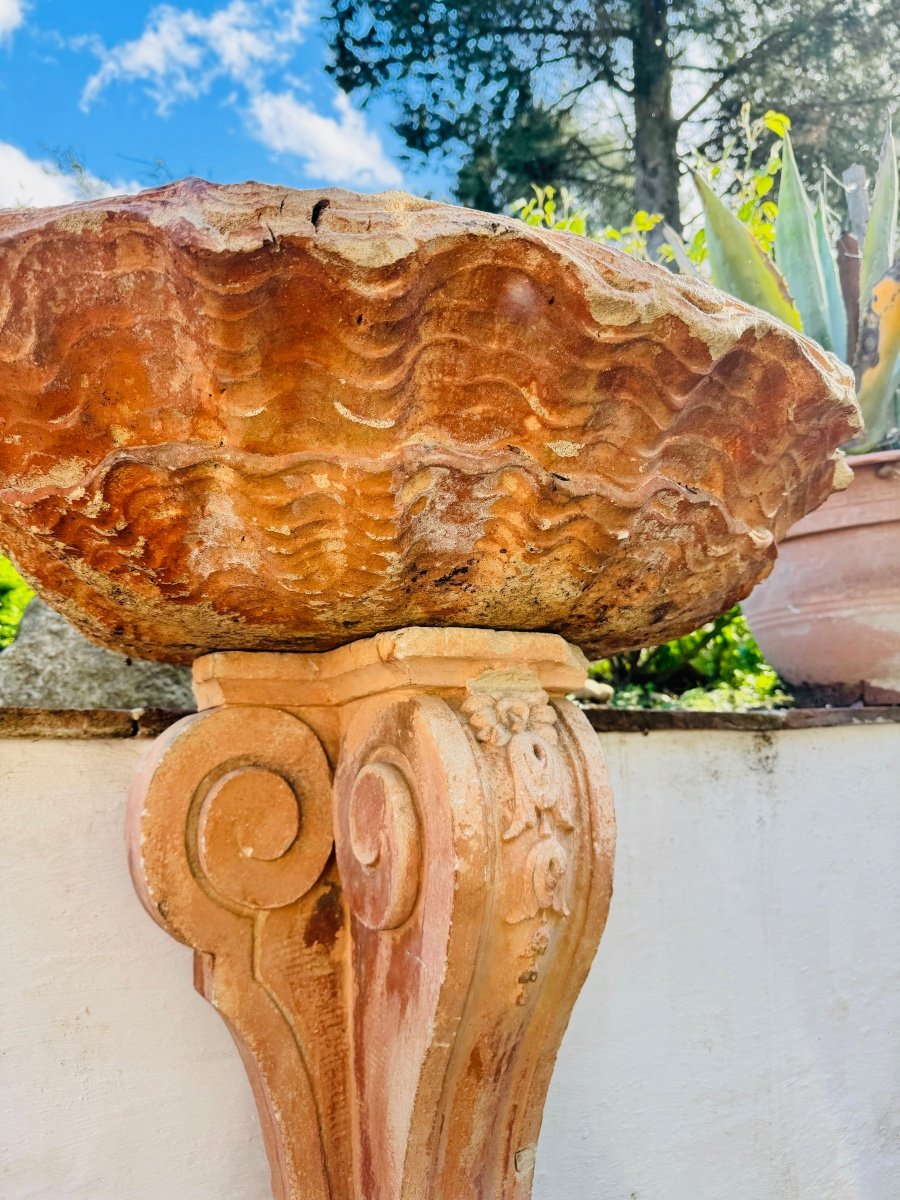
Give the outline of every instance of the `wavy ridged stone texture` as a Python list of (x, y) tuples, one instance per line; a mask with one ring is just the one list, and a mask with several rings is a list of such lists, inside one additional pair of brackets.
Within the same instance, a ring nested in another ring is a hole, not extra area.
[(435, 624), (555, 631), (596, 655), (681, 635), (744, 596), (771, 569), (778, 537), (831, 492), (836, 474), (835, 451), (858, 427), (850, 375), (836, 360), (769, 317), (703, 286), (568, 234), (534, 231), (520, 222), (391, 193), (371, 196), (188, 180), (156, 191), (53, 209), (0, 213), (0, 542), (42, 595), (92, 638), (131, 654), (184, 662), (215, 648), (322, 650), (384, 629)]

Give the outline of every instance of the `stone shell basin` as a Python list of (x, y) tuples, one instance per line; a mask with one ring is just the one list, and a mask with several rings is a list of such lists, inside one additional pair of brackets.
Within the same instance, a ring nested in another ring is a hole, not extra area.
[(93, 639), (133, 655), (183, 662), (216, 648), (319, 650), (409, 624), (556, 631), (595, 656), (684, 634), (741, 598), (770, 571), (778, 538), (831, 492), (843, 469), (834, 450), (859, 427), (851, 377), (836, 360), (774, 320), (700, 283), (633, 260), (582, 238), (400, 194), (367, 195), (187, 181), (136, 196), (0, 214), (0, 544), (44, 597)]

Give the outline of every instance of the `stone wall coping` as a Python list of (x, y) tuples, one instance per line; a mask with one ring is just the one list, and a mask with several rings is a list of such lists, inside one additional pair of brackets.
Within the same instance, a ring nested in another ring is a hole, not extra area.
[[(660, 731), (778, 732), (784, 730), (879, 724), (900, 724), (900, 706), (833, 708), (811, 708), (746, 712), (705, 712), (678, 710), (615, 709), (604, 706), (586, 706), (584, 711), (593, 728), (599, 732), (650, 733)], [(59, 709), (0, 707), (0, 738), (65, 739), (85, 740), (101, 739), (154, 738), (189, 712), (159, 709)]]
[(83, 740), (98, 739), (154, 738), (182, 717), (190, 714), (186, 711), (155, 709), (49, 709), (34, 707), (0, 707), (0, 738), (65, 739)]

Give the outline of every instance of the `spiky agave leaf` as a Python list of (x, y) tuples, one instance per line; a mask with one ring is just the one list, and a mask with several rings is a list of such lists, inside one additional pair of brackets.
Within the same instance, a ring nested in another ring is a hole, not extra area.
[(776, 265), (781, 272), (801, 317), (803, 330), (826, 349), (836, 351), (832, 330), (825, 277), (811, 205), (798, 170), (790, 139), (786, 133), (783, 146), (775, 232), (774, 256)]
[(884, 277), (894, 260), (896, 231), (898, 216), (898, 169), (896, 151), (889, 117), (880, 155), (862, 253), (860, 284), (860, 317), (864, 320), (872, 295), (873, 289)]
[(858, 397), (865, 424), (864, 436), (852, 447), (856, 451), (872, 450), (881, 443), (891, 428), (894, 396), (900, 383), (900, 255), (872, 289), (870, 302), (861, 322), (855, 368)]
[(824, 195), (820, 191), (813, 218), (819, 256), (823, 271), (826, 293), (829, 326), (833, 351), (844, 361), (848, 361), (848, 336), (847, 313), (843, 297), (836, 258), (832, 248), (832, 238), (829, 227)]
[(854, 363), (858, 338), (860, 313), (859, 308), (860, 268), (860, 253), (858, 240), (852, 232), (844, 230), (838, 239), (836, 245), (836, 259), (841, 293), (847, 315), (847, 362)]
[(699, 175), (695, 174), (694, 179), (704, 211), (706, 238), (711, 277), (715, 285), (744, 301), (768, 312), (796, 330), (803, 330), (800, 315), (792, 300), (784, 279), (747, 228)]

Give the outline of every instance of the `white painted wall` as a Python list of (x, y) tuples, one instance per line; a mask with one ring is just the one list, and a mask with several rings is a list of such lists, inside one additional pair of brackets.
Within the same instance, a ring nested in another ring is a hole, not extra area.
[[(755, 735), (717, 732), (604, 735), (620, 820), (617, 889), (608, 931), (562, 1049), (538, 1154), (535, 1200), (898, 1200), (900, 1190), (900, 727), (893, 725)], [(122, 814), (128, 781), (143, 747), (135, 742), (0, 741), (0, 1195), (5, 1200), (267, 1200), (268, 1176), (248, 1083), (220, 1018), (192, 991), (190, 954), (151, 924), (132, 895), (123, 851)]]
[(900, 1183), (900, 725), (784, 732), (773, 735), (706, 733), (605, 736), (620, 825), (615, 896), (608, 929), (564, 1042), (547, 1109), (538, 1160), (537, 1200), (899, 1200)]

